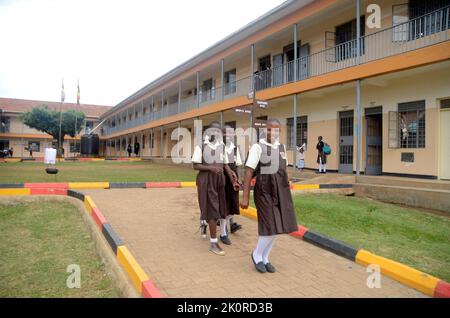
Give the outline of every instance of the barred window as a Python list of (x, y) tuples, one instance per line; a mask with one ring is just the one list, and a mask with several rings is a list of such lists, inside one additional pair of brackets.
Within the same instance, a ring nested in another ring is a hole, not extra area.
[(81, 152), (80, 151), (80, 142), (70, 142), (70, 152), (75, 153)]
[[(307, 143), (307, 116), (300, 116), (302, 117), (297, 117), (297, 133), (296, 140), (297, 146), (300, 146)], [(287, 121), (287, 145), (288, 149), (293, 149), (294, 145), (294, 118), (288, 118)]]
[(40, 142), (38, 141), (29, 141), (28, 144), (28, 149), (30, 149), (35, 152), (40, 152)]
[(10, 131), (10, 117), (1, 116), (0, 127), (0, 133), (9, 133)]
[(399, 141), (400, 148), (425, 148), (425, 102), (423, 99), (422, 101), (418, 101), (403, 103), (398, 104), (398, 113), (399, 131), (400, 143)]

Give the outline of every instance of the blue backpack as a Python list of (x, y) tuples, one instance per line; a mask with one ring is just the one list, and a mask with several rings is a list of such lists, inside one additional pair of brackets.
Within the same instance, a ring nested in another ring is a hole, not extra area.
[(331, 153), (331, 147), (326, 143), (324, 143), (323, 152), (326, 155), (330, 155)]

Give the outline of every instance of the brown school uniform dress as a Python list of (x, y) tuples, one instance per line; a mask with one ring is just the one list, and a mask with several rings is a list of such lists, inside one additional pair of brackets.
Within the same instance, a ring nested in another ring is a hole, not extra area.
[(271, 151), (277, 152), (279, 157), (279, 164), (278, 171), (273, 174), (261, 174), (261, 167), (270, 165), (270, 161), (266, 163), (259, 162), (255, 170), (256, 177), (256, 181), (254, 189), (254, 200), (256, 205), (258, 218), (258, 231), (260, 236), (265, 236), (290, 233), (298, 230), (290, 188), (286, 168), (286, 153), (285, 146), (281, 145), (276, 149), (262, 143), (259, 143), (262, 149), (262, 154), (267, 153), (269, 157)]
[[(225, 174), (218, 174), (205, 171), (199, 171), (196, 181), (198, 196), (198, 200), (201, 213), (200, 220), (209, 220), (225, 218), (227, 214), (225, 188)], [(223, 167), (223, 155), (221, 158), (220, 162), (214, 163), (209, 163), (205, 161), (205, 157), (202, 155), (202, 164), (211, 166), (212, 165)], [(215, 149), (211, 149), (211, 154), (214, 156), (216, 152), (223, 152), (223, 146), (220, 146)], [(204, 149), (208, 145), (202, 145), (202, 154), (204, 154)]]
[[(228, 177), (224, 171), (226, 179), (225, 188), (226, 197), (227, 213), (230, 215), (240, 215), (239, 198), (239, 191), (234, 191), (233, 184)], [(231, 153), (224, 153), (227, 157), (228, 161), (228, 165), (232, 171), (234, 171), (238, 177), (238, 168), (235, 161), (235, 156), (237, 156), (237, 147), (235, 147)]]
[[(328, 163), (326, 162), (327, 157), (323, 151), (324, 146), (324, 142), (322, 141), (320, 141), (316, 146), (317, 151), (318, 149), (317, 163), (320, 164), (320, 163), (324, 164)], [(321, 163), (320, 161), (321, 159)]]

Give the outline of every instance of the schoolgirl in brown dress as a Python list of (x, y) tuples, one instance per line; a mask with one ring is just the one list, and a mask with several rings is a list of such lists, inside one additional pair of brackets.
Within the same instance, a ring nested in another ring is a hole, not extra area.
[(226, 179), (225, 189), (227, 205), (227, 222), (230, 226), (230, 232), (234, 233), (243, 227), (234, 221), (234, 216), (240, 214), (239, 199), (239, 192), (241, 185), (239, 178), (239, 168), (242, 164), (242, 162), (239, 147), (235, 145), (233, 141), (235, 136), (233, 127), (226, 125), (223, 130), (224, 136), (225, 151), (224, 158)]
[(225, 191), (225, 177), (223, 167), (224, 165), (223, 160), (224, 146), (221, 136), (220, 123), (214, 122), (210, 125), (209, 132), (209, 138), (205, 138), (204, 144), (195, 146), (194, 153), (192, 159), (194, 169), (199, 171), (196, 180), (198, 196), (198, 201), (201, 213), (200, 218), (201, 221), (206, 221), (209, 226), (210, 232), (210, 251), (219, 255), (224, 255), (225, 253), (218, 243), (216, 234), (217, 224), (217, 220), (225, 220), (227, 213)]
[(246, 173), (244, 183), (244, 191), (241, 203), (242, 208), (248, 208), (250, 187), (251, 180), (256, 174), (256, 182), (254, 188), (254, 199), (257, 210), (258, 222), (258, 232), (259, 236), (257, 245), (251, 256), (256, 269), (260, 272), (275, 272), (275, 268), (269, 261), (269, 256), (275, 241), (276, 235), (294, 232), (298, 230), (290, 187), (286, 168), (288, 163), (287, 160), (285, 146), (278, 142), (278, 134), (280, 123), (275, 119), (269, 119), (267, 123), (266, 139), (262, 139), (256, 144), (251, 147), (246, 163)]

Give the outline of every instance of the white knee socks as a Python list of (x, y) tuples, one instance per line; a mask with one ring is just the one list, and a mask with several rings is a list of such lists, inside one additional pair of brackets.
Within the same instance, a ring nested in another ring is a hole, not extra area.
[(254, 251), (253, 252), (253, 258), (256, 263), (258, 263), (262, 261), (267, 264), (270, 252), (274, 244), (275, 240), (275, 235), (271, 235), (273, 236), (259, 236), (258, 242), (256, 247)]
[(233, 215), (228, 215), (227, 217), (226, 215), (227, 224), (231, 225), (231, 224), (235, 223), (233, 221)]
[(274, 234), (273, 236), (269, 236), (271, 237), (271, 241), (270, 242), (267, 246), (262, 256), (263, 262), (265, 264), (269, 263), (269, 255), (274, 245), (276, 237)]
[(326, 164), (323, 164), (322, 162), (322, 158), (319, 158), (320, 163), (319, 164), (319, 172), (326, 172)]
[(225, 219), (221, 219), (219, 220), (220, 222), (220, 227), (221, 235), (222, 237), (227, 235), (227, 220)]

